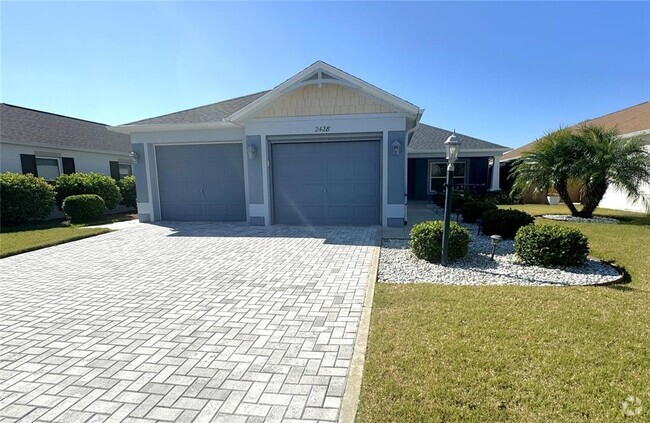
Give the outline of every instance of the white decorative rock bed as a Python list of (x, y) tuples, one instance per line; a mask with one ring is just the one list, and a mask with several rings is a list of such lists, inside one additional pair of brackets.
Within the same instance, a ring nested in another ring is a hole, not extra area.
[(447, 267), (421, 260), (412, 255), (408, 247), (408, 240), (400, 239), (385, 239), (382, 244), (378, 274), (378, 281), (397, 283), (408, 283), (419, 282), (454, 285), (504, 285), (549, 286), (594, 285), (612, 283), (620, 280), (622, 276), (612, 265), (590, 258), (582, 267), (561, 267), (547, 268), (517, 263), (512, 240), (503, 240), (497, 249), (494, 260), (490, 259), (492, 247), (489, 236), (477, 235), (477, 225), (464, 225), (471, 233), (471, 239), (467, 256), (459, 261), (453, 262)]
[(564, 221), (582, 223), (595, 223), (618, 224), (619, 220), (613, 218), (601, 217), (584, 218), (580, 217), (576, 217), (569, 215), (553, 215), (550, 214), (546, 215), (541, 216), (547, 219), (559, 221)]

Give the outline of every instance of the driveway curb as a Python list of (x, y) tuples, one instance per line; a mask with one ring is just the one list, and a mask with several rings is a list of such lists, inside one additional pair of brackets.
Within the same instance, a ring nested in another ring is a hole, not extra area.
[(351, 423), (355, 421), (357, 411), (360, 397), (363, 372), (367, 347), (371, 314), (380, 255), (382, 235), (382, 231), (378, 229), (377, 233), (370, 272), (368, 278), (367, 288), (358, 329), (347, 383), (342, 402), (339, 418), (339, 423)]

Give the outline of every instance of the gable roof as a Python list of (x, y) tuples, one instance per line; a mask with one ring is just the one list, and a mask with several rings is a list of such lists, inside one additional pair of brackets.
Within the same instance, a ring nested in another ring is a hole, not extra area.
[[(408, 147), (408, 152), (418, 153), (445, 152), (445, 148), (444, 143), (451, 134), (452, 136), (452, 131), (447, 130), (421, 123), (414, 132)], [(462, 134), (455, 133), (461, 143), (461, 152), (472, 150), (499, 150), (506, 151), (510, 148)]]
[(122, 125), (120, 126), (133, 125), (158, 124), (193, 123), (202, 123), (222, 121), (231, 115), (269, 92), (268, 90), (239, 97), (207, 105), (193, 108), (156, 117), (141, 120)]
[(76, 149), (86, 149), (116, 152), (127, 154), (131, 152), (130, 136), (109, 131), (105, 124), (99, 123), (21, 107), (0, 102), (0, 141), (41, 146), (61, 147)]
[[(650, 130), (650, 102), (646, 101), (637, 105), (626, 108), (595, 118), (586, 120), (570, 127), (571, 128), (576, 128), (583, 124), (597, 125), (601, 125), (607, 128), (617, 127), (621, 135), (630, 134)], [(510, 151), (502, 156), (502, 160), (513, 160), (520, 157), (525, 152), (531, 150), (537, 141), (536, 140)]]
[(190, 109), (112, 127), (113, 130), (123, 132), (147, 128), (148, 131), (152, 126), (157, 129), (161, 125), (164, 130), (178, 125), (209, 124), (216, 126), (235, 125), (231, 122), (240, 121), (263, 108), (278, 98), (298, 88), (313, 84), (336, 83), (358, 90), (371, 97), (413, 116), (412, 124), (418, 121), (423, 111), (416, 106), (322, 61), (317, 61), (297, 74), (272, 89)]
[(262, 96), (231, 115), (228, 119), (234, 121), (240, 120), (260, 110), (277, 98), (293, 90), (307, 85), (327, 83), (337, 83), (355, 89), (393, 108), (415, 116), (418, 120), (423, 111), (413, 104), (375, 86), (340, 69), (319, 60), (277, 86)]

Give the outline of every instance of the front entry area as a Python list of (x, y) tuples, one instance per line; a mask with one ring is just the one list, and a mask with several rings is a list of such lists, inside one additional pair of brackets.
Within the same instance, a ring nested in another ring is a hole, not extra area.
[(246, 221), (246, 215), (243, 158), (242, 145), (238, 143), (228, 144), (207, 144), (156, 146), (156, 157), (161, 214), (162, 220), (187, 221)]
[(335, 142), (299, 142), (273, 143), (271, 147), (271, 159), (273, 190), (273, 218), (275, 224), (306, 225), (380, 225), (381, 195), (380, 184), (381, 178), (380, 141), (337, 141)]

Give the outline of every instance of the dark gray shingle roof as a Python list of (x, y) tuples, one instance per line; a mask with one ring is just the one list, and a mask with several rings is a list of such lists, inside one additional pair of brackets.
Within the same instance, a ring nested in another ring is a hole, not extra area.
[[(444, 143), (453, 132), (421, 123), (415, 131), (409, 144), (409, 151), (418, 152), (418, 151), (427, 152), (445, 152)], [(462, 134), (456, 133), (456, 135), (461, 142), (461, 155), (463, 150), (492, 149), (501, 149), (508, 150), (509, 148)]]
[(78, 119), (12, 105), (0, 103), (0, 140), (30, 144), (111, 151), (126, 153), (131, 151), (130, 136), (109, 131), (106, 125), (99, 123)]
[(263, 91), (257, 93), (244, 96), (190, 109), (161, 116), (133, 122), (123, 125), (167, 124), (190, 123), (200, 123), (217, 122), (222, 120), (266, 94), (269, 91)]

